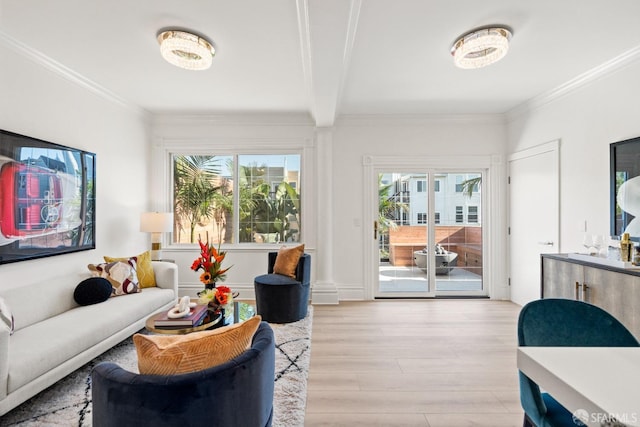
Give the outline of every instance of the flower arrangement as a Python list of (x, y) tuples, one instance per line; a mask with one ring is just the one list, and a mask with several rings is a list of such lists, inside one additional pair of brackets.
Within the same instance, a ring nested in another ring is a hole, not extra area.
[(200, 276), (200, 281), (204, 284), (206, 289), (211, 289), (216, 287), (215, 282), (220, 281), (224, 281), (226, 277), (226, 273), (231, 267), (224, 269), (222, 267), (222, 263), (226, 255), (226, 251), (221, 251), (219, 246), (217, 249), (209, 243), (207, 235), (207, 240), (204, 244), (200, 238), (200, 236), (198, 241), (200, 246), (201, 251), (200, 255), (192, 264), (191, 269), (195, 271), (204, 270)]
[(200, 303), (209, 305), (215, 312), (220, 309), (224, 309), (232, 303), (234, 296), (230, 288), (226, 286), (221, 285), (216, 287), (212, 289), (206, 289), (198, 294)]

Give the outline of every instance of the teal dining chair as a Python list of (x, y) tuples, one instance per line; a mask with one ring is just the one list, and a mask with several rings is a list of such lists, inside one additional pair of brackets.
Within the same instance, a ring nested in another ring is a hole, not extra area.
[[(576, 300), (550, 298), (532, 301), (524, 306), (519, 314), (517, 335), (519, 346), (624, 347), (639, 347), (640, 343), (623, 324), (606, 311), (594, 305)], [(573, 418), (572, 413), (547, 393), (541, 392), (538, 384), (519, 371), (521, 405), (524, 410), (524, 427), (559, 427), (564, 426), (575, 427), (581, 423)]]

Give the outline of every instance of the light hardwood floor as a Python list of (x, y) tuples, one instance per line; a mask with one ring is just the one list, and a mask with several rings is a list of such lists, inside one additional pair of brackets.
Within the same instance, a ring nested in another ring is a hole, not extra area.
[(425, 300), (381, 300), (369, 302), (343, 302), (335, 306), (314, 306), (311, 355), (305, 423), (307, 427), (330, 426), (393, 426), (448, 427), (475, 426), (500, 427), (522, 426), (523, 413), (520, 406), (516, 360), (517, 337), (516, 329), (519, 306), (510, 302), (478, 299), (429, 299)]

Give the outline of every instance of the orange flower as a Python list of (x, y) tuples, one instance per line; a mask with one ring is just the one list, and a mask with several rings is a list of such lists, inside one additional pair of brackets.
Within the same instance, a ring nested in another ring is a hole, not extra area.
[(216, 295), (216, 298), (219, 304), (222, 305), (226, 305), (228, 302), (229, 298), (229, 294), (218, 291)]
[(191, 269), (195, 271), (204, 270), (203, 274), (199, 277), (202, 283), (207, 284), (218, 281), (224, 281), (226, 277), (226, 273), (231, 267), (224, 269), (222, 268), (222, 264), (227, 252), (217, 249), (208, 243), (208, 238), (206, 243), (199, 238), (200, 256), (191, 264)]
[(205, 284), (209, 283), (211, 280), (211, 275), (210, 273), (205, 271), (205, 272), (200, 275), (200, 281)]
[(211, 289), (207, 289), (199, 293), (199, 299), (200, 303), (207, 304), (216, 310), (225, 306), (233, 302), (233, 298), (238, 295), (233, 295), (230, 288), (225, 286), (221, 286)]

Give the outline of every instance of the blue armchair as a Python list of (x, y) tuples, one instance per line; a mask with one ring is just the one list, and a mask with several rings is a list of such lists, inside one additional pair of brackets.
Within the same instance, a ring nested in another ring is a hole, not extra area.
[(191, 427), (222, 427), (271, 426), (273, 411), (275, 348), (273, 331), (267, 322), (262, 321), (254, 335), (251, 347), (238, 357), (224, 364), (201, 371), (171, 376), (141, 375), (127, 371), (112, 362), (101, 362), (92, 371), (93, 427), (138, 427), (142, 426)]
[(261, 315), (263, 320), (272, 323), (287, 323), (297, 321), (306, 316), (309, 302), (310, 285), (311, 255), (303, 254), (298, 261), (295, 279), (282, 275), (273, 273), (277, 252), (268, 252), (268, 273), (254, 278), (254, 285), (257, 313)]
[[(518, 345), (523, 346), (563, 346), (586, 347), (635, 347), (640, 346), (638, 341), (624, 325), (607, 312), (594, 305), (574, 300), (562, 299), (541, 299), (529, 303), (522, 308), (518, 321)], [(524, 410), (524, 426), (549, 427), (557, 427), (561, 426), (574, 427), (579, 424), (572, 419), (572, 414), (563, 406), (547, 393), (541, 393), (539, 385), (519, 371), (521, 405)]]

